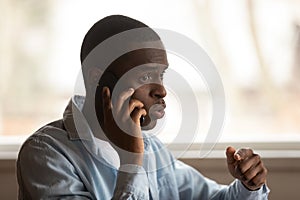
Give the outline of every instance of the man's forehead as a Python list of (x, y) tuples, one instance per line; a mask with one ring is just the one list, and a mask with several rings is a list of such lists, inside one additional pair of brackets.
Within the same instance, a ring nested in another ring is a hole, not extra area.
[(149, 72), (156, 71), (160, 72), (166, 70), (168, 67), (168, 65), (157, 63), (146, 63), (148, 64), (138, 65), (140, 66), (136, 66), (130, 70), (135, 73), (144, 72)]
[(163, 70), (167, 68), (168, 66), (167, 55), (165, 50), (163, 49), (152, 49), (148, 48), (150, 49), (140, 49), (129, 53), (118, 61), (113, 67), (111, 70), (112, 71), (119, 77), (126, 73), (126, 72), (132, 70), (134, 71), (139, 70), (137, 71), (153, 70), (162, 69)]

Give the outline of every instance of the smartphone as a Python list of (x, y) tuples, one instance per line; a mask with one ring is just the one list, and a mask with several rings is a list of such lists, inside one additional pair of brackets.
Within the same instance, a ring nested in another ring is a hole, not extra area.
[(145, 121), (145, 117), (143, 116), (141, 116), (140, 119), (140, 125), (141, 127), (144, 121)]

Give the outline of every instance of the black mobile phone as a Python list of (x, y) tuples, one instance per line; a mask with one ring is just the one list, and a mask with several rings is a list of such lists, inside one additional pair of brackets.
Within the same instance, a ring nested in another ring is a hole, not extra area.
[(143, 116), (141, 116), (140, 119), (140, 123), (141, 127), (144, 121), (145, 121), (145, 117)]

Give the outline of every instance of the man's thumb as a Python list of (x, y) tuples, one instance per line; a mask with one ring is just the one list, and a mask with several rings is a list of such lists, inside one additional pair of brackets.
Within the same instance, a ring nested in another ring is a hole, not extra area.
[(236, 161), (234, 157), (234, 155), (236, 151), (234, 147), (230, 146), (228, 147), (227, 147), (226, 151), (227, 163), (230, 164), (234, 163)]

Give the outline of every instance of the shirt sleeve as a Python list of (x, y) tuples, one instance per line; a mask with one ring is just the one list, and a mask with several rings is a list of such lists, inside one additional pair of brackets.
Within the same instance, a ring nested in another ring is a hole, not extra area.
[(139, 199), (144, 200), (149, 199), (149, 187), (148, 178), (146, 172), (143, 167), (136, 165), (127, 164), (125, 165), (121, 165), (119, 169), (116, 186), (113, 199), (124, 199), (128, 200), (135, 199)]
[(17, 162), (17, 175), (19, 186), (19, 199), (85, 199), (96, 199), (91, 193), (87, 191), (77, 174), (73, 166), (67, 158), (63, 156), (59, 149), (55, 149), (50, 145), (48, 143), (37, 137), (31, 137), (25, 142), (20, 151)]
[(240, 181), (236, 179), (227, 189), (226, 192), (229, 193), (225, 195), (229, 196), (225, 199), (231, 198), (241, 200), (250, 200), (254, 199), (261, 200), (267, 200), (268, 198), (268, 196), (269, 190), (265, 184), (258, 190), (254, 191), (251, 191), (246, 188)]
[(180, 199), (199, 199), (222, 200), (267, 200), (268, 196), (269, 190), (265, 184), (259, 190), (255, 191), (251, 191), (244, 187), (242, 183), (238, 180), (233, 181), (229, 186), (225, 185), (221, 185), (212, 180), (205, 177), (193, 168), (187, 165), (180, 161), (175, 161), (175, 169), (176, 179), (179, 191)]

